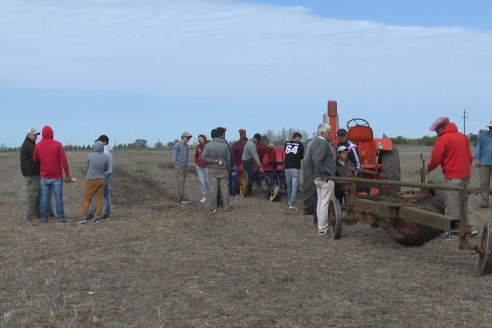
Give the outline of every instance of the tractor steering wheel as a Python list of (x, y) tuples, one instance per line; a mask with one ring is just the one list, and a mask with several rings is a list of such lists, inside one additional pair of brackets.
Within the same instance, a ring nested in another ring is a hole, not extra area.
[(359, 118), (353, 118), (347, 122), (347, 130), (349, 130), (353, 127), (358, 126), (365, 126), (369, 127), (369, 123), (365, 119)]

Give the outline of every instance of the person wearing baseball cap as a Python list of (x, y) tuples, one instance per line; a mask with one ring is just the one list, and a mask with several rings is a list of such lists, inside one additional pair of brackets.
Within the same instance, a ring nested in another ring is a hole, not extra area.
[(40, 216), (40, 204), (39, 200), (40, 182), (40, 167), (39, 162), (33, 162), (33, 156), (37, 138), (40, 133), (35, 128), (31, 128), (26, 130), (26, 137), (21, 147), (20, 156), (21, 172), (25, 179), (26, 183), (26, 216), (28, 221), (32, 223), (35, 218)]
[(188, 204), (191, 202), (187, 197), (186, 199), (185, 191), (186, 169), (188, 164), (189, 148), (188, 144), (192, 136), (188, 131), (184, 131), (181, 135), (181, 140), (175, 143), (173, 148), (172, 159), (178, 192), (178, 202), (181, 204)]
[[(463, 134), (459, 132), (457, 126), (446, 117), (438, 117), (428, 129), (436, 132), (438, 137), (432, 150), (431, 158), (427, 166), (426, 174), (428, 174), (440, 165), (445, 179), (445, 184), (456, 186), (468, 186), (471, 175), (471, 166), (473, 162), (473, 158), (467, 137)], [(445, 191), (445, 214), (459, 221), (460, 212), (459, 191)], [(471, 233), (473, 217), (468, 216), (467, 229), (467, 233)], [(444, 239), (453, 239), (449, 232)]]
[(257, 144), (261, 141), (262, 135), (256, 132), (253, 137), (253, 138), (247, 141), (244, 147), (242, 156), (241, 160), (243, 167), (246, 172), (247, 182), (247, 186), (245, 196), (252, 194), (252, 189), (254, 176), (254, 172), (253, 163), (256, 162), (257, 169), (260, 173), (264, 173), (263, 168), (262, 170), (261, 164), (257, 150)]
[[(107, 221), (111, 220), (111, 208), (112, 204), (111, 199), (111, 187), (113, 168), (113, 149), (109, 144), (109, 140), (108, 136), (103, 134), (99, 136), (100, 137), (93, 142), (102, 142), (104, 146), (103, 152), (109, 160), (108, 166), (108, 170), (105, 172), (103, 197), (104, 203), (104, 214), (100, 217), (102, 221)], [(89, 208), (89, 212), (87, 218), (88, 222), (96, 218), (94, 216), (96, 211), (96, 197), (93, 197)]]
[[(344, 145), (338, 145), (336, 153), (336, 172), (335, 176), (345, 177), (348, 176), (348, 171), (353, 169), (352, 164), (350, 160), (348, 160), (348, 148)], [(343, 204), (345, 195), (349, 190), (347, 188), (345, 183), (335, 183), (335, 196), (341, 205)]]
[(482, 208), (487, 208), (489, 204), (490, 183), (492, 172), (492, 119), (487, 126), (488, 132), (481, 133), (478, 139), (474, 154), (475, 162), (475, 166), (479, 168), (479, 178), (481, 193), (481, 201), (479, 207)]
[(337, 147), (344, 146), (346, 147), (348, 160), (351, 161), (356, 170), (353, 174), (358, 175), (361, 168), (361, 163), (357, 145), (352, 141), (348, 137), (348, 132), (344, 128), (340, 128), (336, 133), (338, 141)]

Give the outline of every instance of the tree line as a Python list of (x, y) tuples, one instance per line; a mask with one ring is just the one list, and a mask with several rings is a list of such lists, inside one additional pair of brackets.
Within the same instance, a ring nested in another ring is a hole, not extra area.
[[(290, 140), (294, 132), (298, 132), (302, 134), (304, 143), (309, 140), (314, 136), (305, 131), (292, 128), (284, 128), (280, 131), (276, 132), (271, 129), (262, 134), (265, 143), (275, 146), (282, 146), (286, 141)], [(148, 141), (145, 139), (138, 138), (133, 143), (113, 145), (113, 149), (118, 150), (159, 150), (172, 149), (175, 143), (179, 141), (178, 139), (164, 143), (160, 141), (156, 142), (153, 146), (148, 145)], [(420, 138), (408, 138), (401, 136), (396, 137), (390, 137), (390, 138), (394, 144), (405, 145), (412, 145), (433, 146), (438, 136), (424, 136)], [(92, 145), (65, 145), (64, 147), (65, 151), (79, 151), (90, 150), (92, 149)], [(480, 130), (478, 134), (469, 133), (468, 137), (470, 144), (475, 145), (481, 133), (489, 132), (486, 130)], [(6, 147), (3, 143), (0, 147), (0, 152), (5, 152), (20, 151), (20, 147)], [(238, 140), (227, 136), (228, 140), (232, 142)], [(194, 148), (197, 143), (196, 141), (190, 145)], [(388, 138), (387, 136), (383, 135), (383, 138)]]

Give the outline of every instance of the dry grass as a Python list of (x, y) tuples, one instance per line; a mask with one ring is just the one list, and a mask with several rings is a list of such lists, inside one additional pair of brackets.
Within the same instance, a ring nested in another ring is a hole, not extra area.
[[(211, 216), (198, 201), (198, 181), (193, 167), (189, 171), (187, 189), (194, 202), (187, 207), (175, 203), (175, 186), (170, 164), (170, 154), (165, 152), (117, 153), (113, 185), (114, 220), (98, 224), (75, 225), (81, 214), (86, 153), (68, 153), (72, 173), (80, 182), (64, 186), (65, 210), (69, 224), (28, 225), (24, 217), (24, 182), (18, 166), (18, 154), (0, 154), (3, 168), (0, 181), (0, 221), (0, 327), (488, 327), (492, 319), (492, 296), (487, 292), (492, 286), (492, 276), (479, 276), (477, 254), (458, 250), (458, 241), (434, 240), (418, 248), (405, 248), (396, 243), (381, 230), (374, 230), (366, 225), (345, 226), (342, 240), (317, 237), (310, 217), (289, 209), (284, 202), (270, 203), (259, 197), (231, 201), (232, 211)], [(429, 154), (430, 148), (401, 148), (405, 180), (418, 181), (419, 153)], [(478, 222), (482, 228), (492, 214), (490, 210), (477, 211)]]

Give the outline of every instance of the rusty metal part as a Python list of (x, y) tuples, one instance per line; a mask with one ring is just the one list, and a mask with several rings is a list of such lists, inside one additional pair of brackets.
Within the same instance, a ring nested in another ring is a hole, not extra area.
[[(422, 188), (429, 188), (429, 185), (424, 183), (406, 182), (401, 181), (385, 180), (379, 180), (367, 179), (351, 177), (344, 177), (330, 176), (326, 179), (338, 182), (347, 182), (362, 183), (374, 185), (388, 185), (405, 187)], [(432, 184), (432, 188), (445, 190), (458, 191), (462, 191), (467, 189), (465, 187), (443, 184)]]
[(328, 212), (328, 223), (333, 233), (334, 239), (339, 239), (341, 238), (343, 222), (343, 216), (342, 216), (340, 204), (338, 200), (334, 198), (332, 198), (329, 203)]
[(425, 199), (415, 205), (411, 205), (366, 199), (357, 199), (354, 203), (354, 209), (358, 212), (362, 213), (361, 218), (368, 223), (379, 226), (387, 231), (389, 235), (400, 243), (407, 246), (416, 245), (421, 245), (433, 238), (443, 231), (449, 231), (456, 220), (448, 216), (444, 215), (444, 202), (443, 198), (434, 197)]
[(420, 157), (422, 164), (422, 166), (419, 171), (420, 176), (421, 180), (421, 183), (425, 183), (425, 169), (426, 171), (425, 164), (425, 160), (423, 159), (423, 155), (421, 152)]
[(481, 242), (476, 246), (476, 250), (479, 254), (479, 270), (482, 276), (489, 273), (492, 273), (492, 225), (488, 224), (484, 229), (482, 235)]

